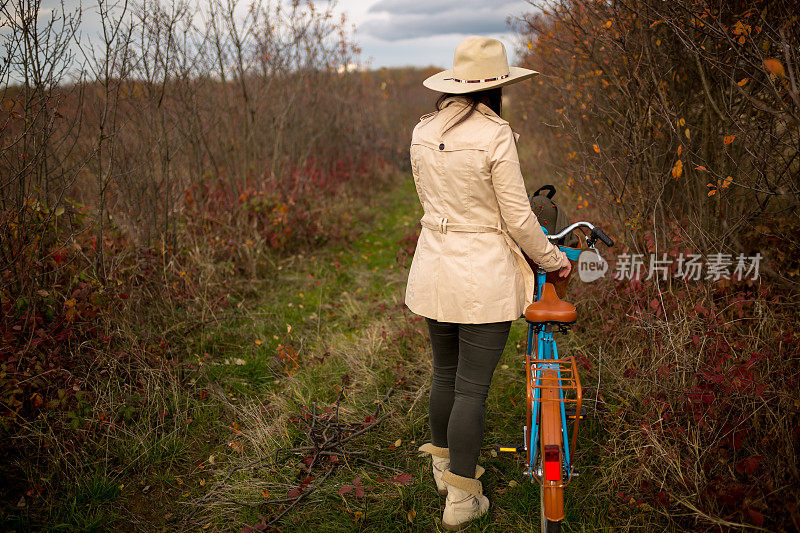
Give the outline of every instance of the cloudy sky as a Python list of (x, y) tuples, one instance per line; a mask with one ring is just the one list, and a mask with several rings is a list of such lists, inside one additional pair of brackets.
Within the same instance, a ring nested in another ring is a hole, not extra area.
[[(517, 17), (534, 9), (526, 0), (431, 0), (417, 1), (395, 0), (339, 0), (333, 2), (336, 11), (344, 13), (355, 27), (355, 39), (361, 45), (363, 53), (362, 60), (374, 68), (405, 65), (451, 67), (454, 48), (466, 36), (477, 34), (496, 38), (505, 43), (511, 63), (518, 43), (506, 20), (510, 17)], [(84, 36), (98, 33), (96, 0), (41, 0), (40, 20), (44, 21), (52, 10), (61, 11), (70, 12), (82, 4), (84, 12), (81, 27)], [(241, 11), (245, 10), (251, 0), (239, 0)], [(332, 0), (312, 0), (324, 7)], [(112, 4), (120, 0), (106, 0)]]
[(528, 2), (516, 0), (433, 0), (417, 1), (395, 0), (340, 0), (336, 5), (338, 10), (346, 12), (356, 27), (356, 39), (362, 46), (364, 59), (371, 60), (372, 67), (413, 65), (420, 66), (433, 65), (445, 68), (452, 66), (452, 57), (455, 46), (468, 35), (482, 35), (500, 39), (506, 45), (510, 62), (517, 42), (506, 21), (508, 17), (517, 17), (533, 8)]

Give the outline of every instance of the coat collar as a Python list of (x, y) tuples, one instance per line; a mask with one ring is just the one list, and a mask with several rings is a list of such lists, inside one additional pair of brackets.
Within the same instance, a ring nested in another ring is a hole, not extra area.
[[(475, 109), (493, 120), (504, 124), (508, 124), (508, 122), (497, 114), (488, 106), (480, 102)], [(443, 109), (452, 104), (461, 106), (465, 106), (469, 104), (469, 100), (465, 97), (461, 95), (452, 95), (443, 101)], [(513, 132), (516, 143), (520, 136), (518, 132)]]
[[(469, 104), (469, 99), (461, 95), (454, 95), (447, 98), (443, 103), (443, 108), (444, 108), (452, 104), (456, 104), (458, 105), (465, 106)], [(479, 103), (476, 109), (485, 115), (499, 119), (504, 120), (488, 106), (482, 103)]]

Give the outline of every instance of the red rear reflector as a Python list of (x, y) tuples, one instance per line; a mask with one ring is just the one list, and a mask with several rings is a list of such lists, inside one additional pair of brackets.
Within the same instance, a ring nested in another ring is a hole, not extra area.
[(561, 480), (560, 449), (558, 445), (546, 445), (544, 452), (544, 460), (545, 476), (548, 481), (557, 481)]

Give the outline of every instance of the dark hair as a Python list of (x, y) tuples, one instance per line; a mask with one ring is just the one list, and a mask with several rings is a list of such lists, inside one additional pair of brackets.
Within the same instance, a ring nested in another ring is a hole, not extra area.
[(465, 108), (467, 112), (463, 114), (460, 119), (445, 129), (454, 127), (467, 119), (475, 110), (480, 102), (492, 109), (499, 117), (502, 112), (502, 87), (498, 87), (480, 91), (476, 91), (463, 94), (443, 93), (438, 98), (435, 105), (437, 111), (442, 109), (446, 99), (453, 96), (460, 96), (465, 98), (469, 101), (469, 105)]

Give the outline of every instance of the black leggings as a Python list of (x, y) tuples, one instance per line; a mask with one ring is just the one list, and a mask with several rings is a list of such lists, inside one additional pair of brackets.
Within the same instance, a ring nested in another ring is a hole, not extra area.
[(473, 479), (482, 441), (485, 421), (485, 404), (493, 373), (508, 339), (511, 321), (477, 324), (466, 324), (442, 322), (427, 318), (433, 354), (433, 375), (429, 407), (429, 417), (432, 445), (449, 448), (450, 458), (450, 470), (457, 475)]

